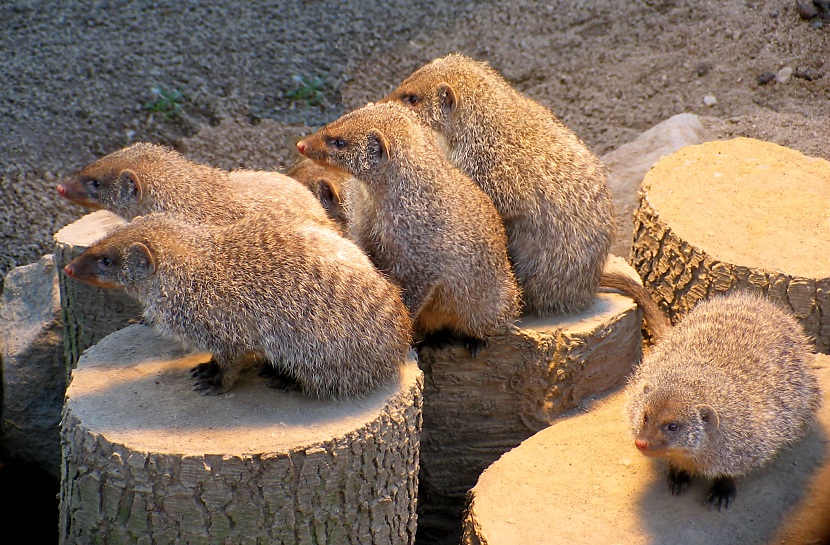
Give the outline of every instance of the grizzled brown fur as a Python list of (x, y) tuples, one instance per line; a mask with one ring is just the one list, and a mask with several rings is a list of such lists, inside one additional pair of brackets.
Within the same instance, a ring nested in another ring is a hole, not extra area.
[(141, 215), (157, 212), (177, 213), (193, 222), (219, 225), (234, 222), (254, 209), (266, 208), (299, 221), (307, 220), (334, 227), (320, 204), (308, 190), (294, 179), (280, 173), (248, 170), (227, 171), (193, 162), (178, 152), (160, 145), (145, 143), (137, 143), (112, 153), (85, 167), (72, 179), (58, 186), (59, 193), (71, 201), (93, 209), (107, 209), (129, 220)]
[(514, 319), (518, 314), (519, 292), (507, 257), (505, 232), (497, 212), (488, 197), (466, 176), (448, 162), (441, 152), (434, 136), (411, 112), (396, 104), (373, 104), (350, 113), (297, 144), (300, 152), (313, 160), (345, 169), (357, 179), (350, 194), (354, 210), (351, 226), (352, 235), (380, 268), (403, 287), (405, 304), (412, 314), (415, 333), (421, 336), (447, 329), (459, 335), (481, 340)]
[(231, 389), (238, 374), (240, 361), (253, 352), (266, 357), (276, 368), (297, 380), (304, 392), (323, 398), (363, 395), (394, 375), (406, 357), (410, 346), (411, 324), (397, 288), (378, 272), (359, 248), (330, 229), (308, 223), (298, 227), (273, 214), (252, 214), (229, 226), (192, 225), (168, 214), (151, 214), (122, 225), (66, 266), (69, 277), (105, 287), (123, 288), (145, 306), (145, 316), (163, 334), (176, 338), (189, 347), (213, 352), (214, 369), (196, 367), (193, 376), (200, 379), (194, 389), (215, 395)]
[(672, 325), (668, 318), (660, 309), (644, 286), (626, 274), (614, 271), (606, 271), (600, 276), (599, 287), (604, 288), (609, 288), (617, 290), (632, 298), (641, 310), (645, 327), (649, 331), (652, 343), (666, 336), (670, 330)]
[(636, 446), (646, 455), (668, 460), (672, 493), (682, 492), (694, 474), (715, 479), (709, 502), (727, 507), (735, 492), (734, 479), (766, 463), (783, 448), (799, 440), (807, 433), (821, 402), (819, 386), (810, 368), (811, 356), (803, 331), (793, 317), (762, 297), (740, 292), (702, 301), (653, 348), (632, 376), (628, 389), (628, 411)]
[(423, 66), (406, 79), (385, 100), (403, 104), (417, 113), (420, 119), (441, 135), (444, 149), (451, 162), (472, 178), (492, 199), (504, 221), (508, 239), (508, 249), (519, 285), (522, 289), (526, 312), (543, 315), (574, 312), (586, 308), (594, 298), (600, 277), (614, 234), (614, 211), (603, 165), (579, 138), (542, 105), (522, 95), (488, 65), (458, 54), (451, 54)]
[(348, 233), (348, 210), (345, 198), (352, 176), (341, 169), (329, 167), (303, 157), (284, 173), (293, 178), (309, 189), (320, 202), (327, 214), (338, 226), (343, 234)]

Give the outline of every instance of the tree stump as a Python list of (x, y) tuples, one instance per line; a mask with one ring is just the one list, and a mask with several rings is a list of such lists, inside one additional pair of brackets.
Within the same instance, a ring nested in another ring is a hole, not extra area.
[(669, 314), (674, 322), (702, 299), (714, 294), (737, 290), (753, 291), (769, 296), (795, 315), (820, 352), (830, 352), (830, 167), (830, 162), (805, 156), (798, 152), (773, 144), (746, 138), (738, 138), (686, 147), (660, 161), (646, 176), (639, 195), (640, 205), (635, 217), (631, 262), (656, 300)]
[(289, 543), (412, 544), (415, 536), (418, 457), (423, 377), (413, 358), (402, 365), (400, 377), (364, 398), (332, 402), (316, 400), (301, 393), (269, 389), (253, 369), (245, 371), (228, 395), (202, 396), (191, 390), (190, 368), (209, 359), (210, 354), (186, 352), (145, 325), (132, 325), (106, 337), (82, 355), (66, 395), (62, 424), (63, 465), (60, 498), (60, 543), (227, 544)]
[[(737, 480), (738, 494), (726, 513), (707, 507), (706, 498), (710, 481), (696, 477), (685, 494), (673, 496), (666, 481), (665, 461), (645, 457), (636, 450), (624, 406), (625, 394), (621, 391), (593, 401), (508, 452), (484, 472), (471, 492), (464, 524), (464, 545), (519, 545), (543, 543), (547, 545), (630, 544), (738, 545), (749, 544), (827, 544), (830, 527), (830, 455), (826, 443), (830, 432), (830, 404), (824, 403), (813, 429), (803, 440), (782, 451), (775, 460)], [(830, 392), (830, 355), (817, 354), (814, 369), (825, 396)]]
[(107, 335), (140, 319), (143, 311), (142, 306), (121, 290), (103, 289), (69, 279), (62, 270), (68, 263), (95, 242), (126, 221), (111, 212), (101, 210), (89, 214), (59, 230), (54, 236), (55, 244), (54, 260), (57, 268), (64, 328), (64, 349), (67, 380), (84, 350), (96, 343)]
[[(591, 307), (579, 314), (552, 318), (524, 319), (504, 333), (491, 337), (487, 346), (474, 360), (461, 345), (441, 349), (422, 348), (419, 363), (425, 374), (424, 402), (419, 499), (418, 543), (459, 543), (466, 494), (475, 484), (481, 472), (500, 456), (552, 422), (560, 414), (574, 407), (584, 398), (618, 385), (642, 355), (641, 313), (630, 298), (614, 293), (600, 293)], [(615, 258), (613, 265), (635, 276), (635, 272), (621, 258)]]

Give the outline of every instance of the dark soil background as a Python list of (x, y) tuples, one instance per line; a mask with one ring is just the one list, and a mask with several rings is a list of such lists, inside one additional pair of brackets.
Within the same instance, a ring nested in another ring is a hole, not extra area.
[[(29, 264), (53, 250), (52, 234), (86, 212), (60, 199), (54, 188), (60, 180), (93, 160), (136, 140), (171, 144), (194, 159), (223, 167), (282, 168), (295, 161), (294, 139), (350, 109), (385, 95), (415, 67), (454, 50), (489, 62), (520, 90), (548, 106), (601, 156), (669, 117), (682, 111), (700, 114), (714, 137), (750, 136), (830, 159), (830, 3), (826, 1), (758, 0), (719, 2), (656, 0), (538, 1), (523, 0), (434, 3), (420, 0), (345, 2), (326, 0), (232, 2), (225, 0), (173, 3), (166, 7), (150, 1), (56, 1), (20, 0), (0, 4), (0, 213), (0, 280), (14, 266)], [(56, 535), (56, 484), (14, 462), (0, 466), (0, 520), (6, 528), (46, 529), (46, 535)], [(169, 115), (146, 106), (161, 97), (152, 90), (181, 93), (178, 110)], [(705, 96), (715, 97), (716, 104), (704, 105)]]

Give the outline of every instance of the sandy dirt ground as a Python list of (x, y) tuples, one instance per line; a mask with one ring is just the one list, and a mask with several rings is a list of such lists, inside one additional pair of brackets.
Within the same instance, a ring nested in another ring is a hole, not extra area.
[[(0, 4), (0, 136), (0, 280), (12, 267), (32, 263), (53, 249), (52, 234), (87, 211), (62, 201), (54, 189), (59, 181), (94, 159), (137, 140), (170, 144), (197, 160), (225, 167), (282, 168), (295, 161), (294, 140), (354, 107), (384, 95), (413, 70), (434, 57), (457, 51), (489, 62), (522, 92), (548, 106), (600, 156), (676, 113), (699, 113), (713, 137), (749, 136), (791, 147), (807, 154), (830, 159), (830, 2), (819, 0), (740, 0), (726, 2), (693, 0), (483, 1), (436, 3), (423, 0), (350, 2), (323, 0), (281, 2), (210, 0), (161, 6), (156, 2), (118, 0), (110, 2), (11, 0)], [(9, 510), (5, 499), (0, 512), (13, 518), (39, 509), (16, 502)], [(182, 98), (168, 100), (178, 90)]]

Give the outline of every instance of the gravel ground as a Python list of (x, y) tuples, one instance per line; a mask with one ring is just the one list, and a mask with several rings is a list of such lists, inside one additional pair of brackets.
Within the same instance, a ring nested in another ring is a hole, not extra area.
[[(486, 1), (435, 3), (420, 0), (347, 2), (328, 0), (231, 2), (227, 0), (173, 3), (165, 8), (155, 2), (118, 0), (105, 2), (19, 0), (0, 4), (0, 72), (4, 75), (0, 109), (0, 282), (11, 267), (27, 264), (52, 251), (52, 234), (86, 212), (58, 198), (54, 185), (86, 163), (136, 140), (171, 144), (195, 159), (225, 167), (282, 168), (295, 160), (294, 139), (350, 109), (384, 95), (417, 66), (455, 50), (489, 62), (523, 92), (548, 106), (601, 156), (666, 118), (683, 111), (700, 114), (714, 137), (749, 136), (788, 146), (813, 156), (830, 157), (830, 3), (824, 0), (801, 2), (818, 14), (806, 20), (793, 0), (702, 1), (698, 0)], [(181, 91), (180, 112), (169, 115), (144, 107), (160, 97), (152, 90)], [(20, 523), (17, 513), (4, 508), (9, 523)], [(43, 518), (38, 505), (25, 510)]]

